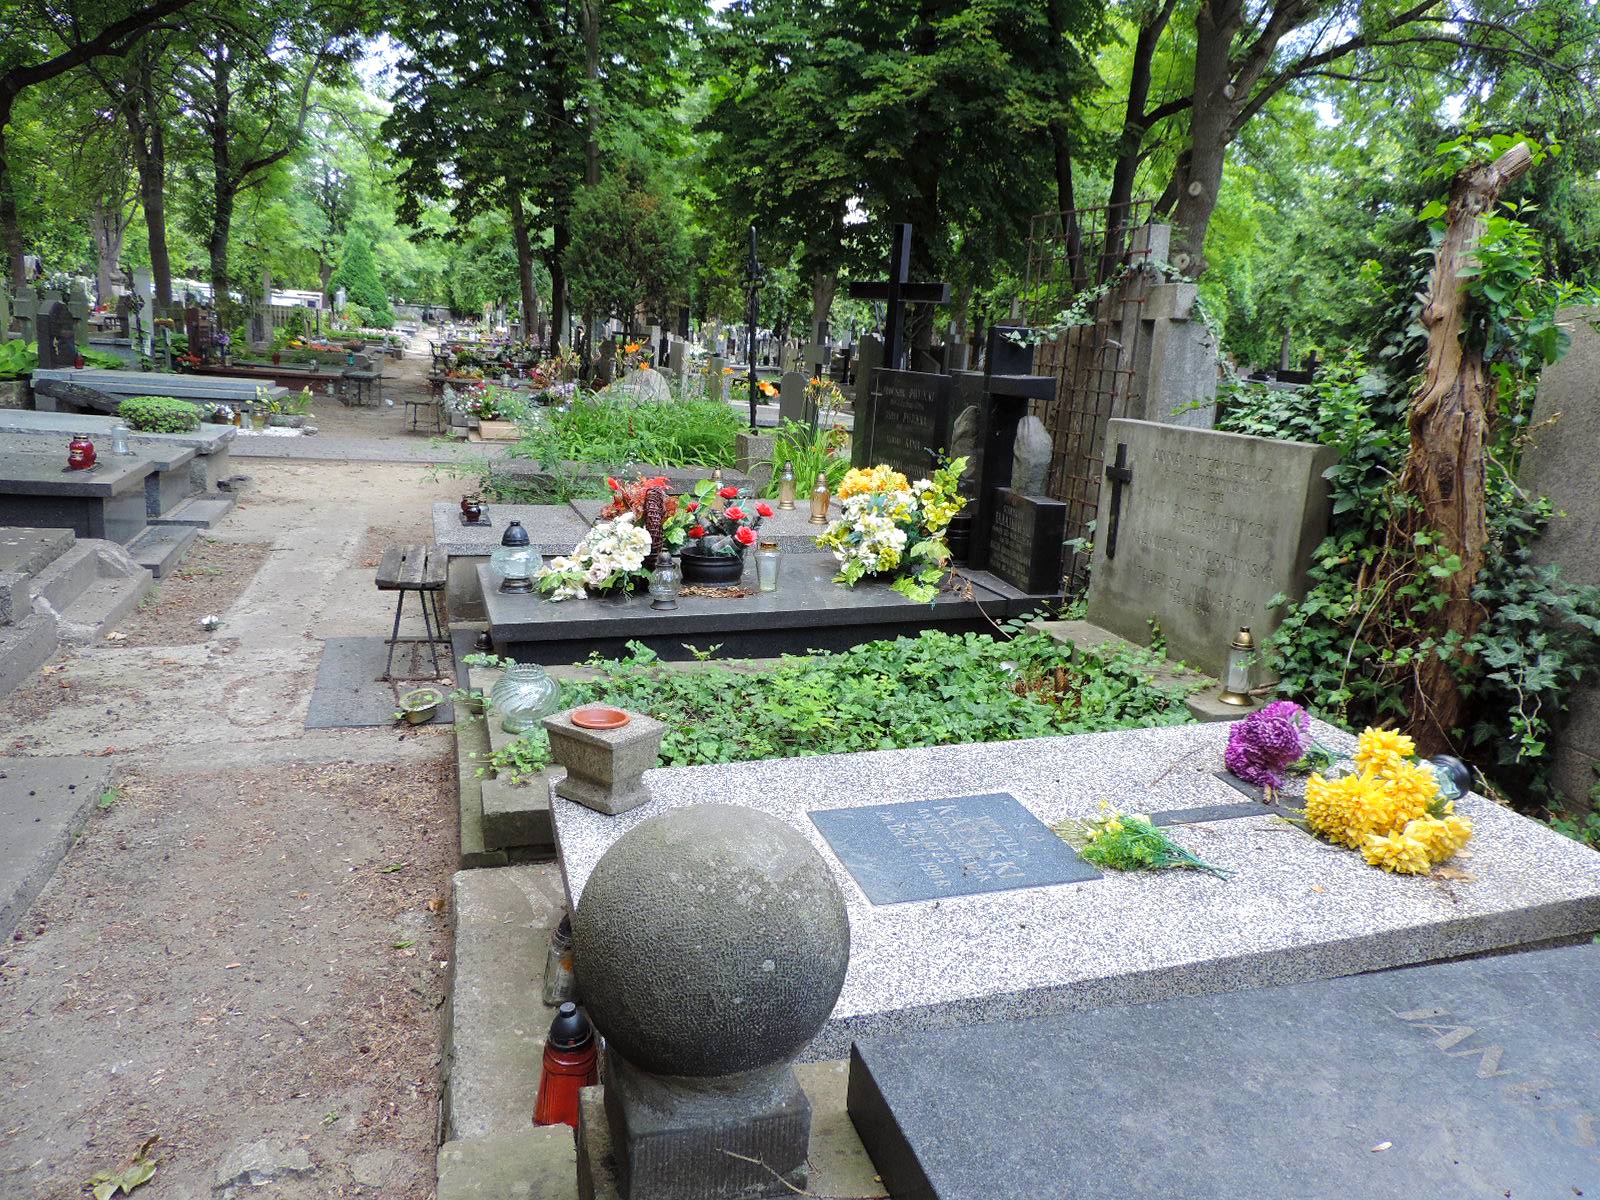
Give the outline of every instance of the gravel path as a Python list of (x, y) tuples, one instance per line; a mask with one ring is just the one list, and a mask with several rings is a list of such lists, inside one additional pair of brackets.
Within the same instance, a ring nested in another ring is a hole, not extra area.
[[(157, 1173), (136, 1197), (419, 1200), (431, 1196), (441, 1027), (451, 955), (445, 903), (457, 852), (452, 741), (447, 728), (305, 731), (302, 723), (324, 637), (387, 632), (393, 597), (375, 592), (368, 560), (380, 542), (427, 539), (430, 501), (453, 492), (417, 466), (261, 462), (237, 508), (158, 594), (107, 643), (68, 653), (0, 705), (0, 753), (110, 756), (118, 768), (116, 796), (96, 811), (13, 942), (0, 946), (0, 1198), (78, 1198), (93, 1172), (116, 1168), (153, 1136)], [(213, 610), (224, 625), (207, 636), (193, 622)]]

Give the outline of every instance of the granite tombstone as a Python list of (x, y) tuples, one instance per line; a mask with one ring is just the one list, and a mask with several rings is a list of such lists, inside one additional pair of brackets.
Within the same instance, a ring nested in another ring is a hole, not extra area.
[(1329, 485), (1324, 475), (1338, 459), (1332, 447), (1115, 418), (1108, 425), (1109, 486), (1101, 490), (1087, 617), (1092, 624), (1146, 645), (1155, 621), (1168, 642), (1169, 654), (1219, 678), (1225, 667), (1227, 646), (1240, 626), (1252, 628), (1257, 644), (1264, 644), (1282, 618), (1273, 598), (1302, 596), (1312, 555), (1327, 526)]

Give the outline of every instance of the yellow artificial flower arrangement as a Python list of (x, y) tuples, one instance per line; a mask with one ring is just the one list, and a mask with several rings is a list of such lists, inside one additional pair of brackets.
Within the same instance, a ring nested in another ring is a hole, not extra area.
[(886, 465), (881, 464), (868, 469), (854, 468), (846, 474), (835, 494), (841, 501), (857, 495), (873, 493), (909, 491), (910, 485), (906, 476)]
[(1413, 759), (1414, 739), (1390, 730), (1369, 728), (1360, 735), (1355, 760), (1358, 772), (1330, 780), (1314, 773), (1307, 784), (1305, 815), (1310, 829), (1335, 844), (1359, 850), (1368, 864), (1399, 874), (1425, 874), (1457, 853), (1473, 835), (1471, 821), (1454, 813), (1453, 803), (1442, 798), (1434, 771)]

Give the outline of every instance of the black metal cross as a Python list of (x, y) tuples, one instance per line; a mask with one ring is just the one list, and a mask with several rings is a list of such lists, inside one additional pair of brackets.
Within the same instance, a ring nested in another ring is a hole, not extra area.
[(882, 283), (852, 283), (849, 288), (850, 298), (887, 301), (882, 362), (885, 369), (902, 369), (904, 357), (903, 337), (904, 305), (914, 303), (949, 303), (951, 286), (947, 283), (908, 283), (910, 273), (912, 226), (906, 222), (896, 225), (890, 259), (888, 280)]
[(758, 315), (758, 293), (764, 281), (764, 274), (758, 260), (756, 227), (752, 223), (749, 227), (749, 254), (744, 282), (748, 293), (747, 321), (748, 331), (749, 410), (751, 431), (755, 432), (757, 428), (758, 384), (756, 370), (756, 326)]
[(1108, 560), (1115, 557), (1120, 521), (1120, 512), (1123, 488), (1131, 485), (1133, 478), (1133, 468), (1127, 464), (1127, 443), (1118, 443), (1114, 463), (1105, 467), (1105, 475), (1111, 482), (1112, 490), (1106, 550)]

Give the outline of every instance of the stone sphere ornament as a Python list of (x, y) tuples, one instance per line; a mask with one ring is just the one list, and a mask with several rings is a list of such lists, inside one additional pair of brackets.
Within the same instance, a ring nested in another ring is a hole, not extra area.
[(584, 888), (573, 921), (579, 989), (594, 1023), (614, 1050), (636, 1068), (659, 1075), (705, 1077), (748, 1071), (792, 1059), (825, 1024), (842, 989), (849, 958), (850, 931), (845, 903), (826, 862), (801, 833), (772, 815), (732, 805), (700, 805), (672, 810), (643, 822), (617, 840), (597, 862)]

